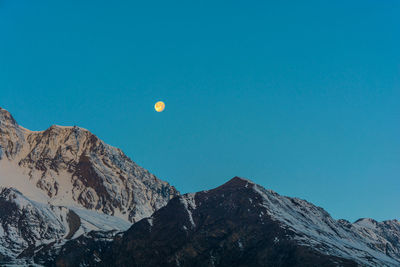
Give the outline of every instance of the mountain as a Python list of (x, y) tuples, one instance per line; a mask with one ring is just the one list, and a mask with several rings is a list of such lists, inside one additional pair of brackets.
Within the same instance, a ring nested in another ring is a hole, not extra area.
[(81, 266), (400, 266), (400, 222), (396, 220), (378, 222), (372, 219), (364, 218), (352, 223), (345, 220), (335, 220), (323, 209), (301, 199), (282, 196), (245, 179), (236, 177), (217, 188), (196, 193), (180, 195), (174, 187), (154, 176), (128, 158), (120, 149), (109, 146), (87, 130), (79, 127), (64, 127), (54, 125), (44, 131), (30, 131), (19, 125), (8, 111), (0, 108), (0, 265)]
[(400, 224), (397, 220), (381, 222), (377, 222), (371, 219), (362, 219), (352, 223), (342, 220), (334, 220), (325, 210), (301, 199), (282, 196), (244, 179), (236, 177), (223, 185), (212, 190), (178, 196), (174, 198), (164, 207), (156, 211), (153, 215), (134, 224), (127, 231), (112, 238), (103, 232), (95, 232), (67, 242), (61, 249), (56, 250), (51, 247), (41, 248), (36, 255), (36, 262), (52, 266), (230, 266), (400, 266)]
[[(168, 201), (179, 193), (174, 187), (156, 177), (132, 161), (119, 149), (106, 144), (86, 129), (75, 127), (52, 126), (44, 131), (31, 131), (20, 126), (8, 111), (0, 108), (0, 263), (14, 261), (21, 253), (25, 255), (33, 248), (43, 245), (61, 246), (67, 241), (94, 230), (108, 231), (113, 235), (128, 228), (132, 223), (149, 216), (156, 210), (166, 205)], [(22, 264), (24, 260), (16, 262)]]
[(120, 217), (133, 222), (149, 216), (157, 209), (163, 206), (174, 196), (178, 194), (177, 190), (166, 182), (160, 180), (128, 158), (120, 149), (107, 145), (97, 137), (87, 130), (79, 127), (63, 127), (54, 125), (44, 131), (33, 132), (19, 126), (9, 112), (0, 108), (0, 186), (15, 187), (27, 197), (33, 200), (58, 205), (79, 206), (86, 209), (93, 210), (106, 214)]
[(5, 262), (12, 262), (22, 264), (30, 261), (23, 260), (19, 261), (14, 261), (18, 256), (25, 251), (41, 245), (48, 244), (56, 245), (60, 246), (68, 240), (78, 237), (83, 234), (95, 230), (121, 231), (126, 230), (132, 225), (130, 223), (122, 219), (112, 216), (73, 207), (55, 206), (30, 200), (24, 196), (17, 190), (13, 188), (0, 188), (0, 263)]

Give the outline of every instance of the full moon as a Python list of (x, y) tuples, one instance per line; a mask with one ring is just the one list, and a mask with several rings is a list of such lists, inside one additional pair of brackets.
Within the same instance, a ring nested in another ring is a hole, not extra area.
[(158, 101), (155, 105), (154, 107), (157, 112), (162, 112), (165, 108), (165, 103), (161, 101)]

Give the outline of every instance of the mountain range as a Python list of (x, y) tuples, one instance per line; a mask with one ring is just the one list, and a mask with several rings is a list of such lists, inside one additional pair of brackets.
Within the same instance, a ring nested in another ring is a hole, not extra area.
[(44, 131), (30, 131), (19, 125), (8, 111), (0, 108), (0, 265), (79, 266), (400, 266), (400, 222), (396, 220), (379, 222), (365, 217), (354, 222), (333, 219), (325, 210), (301, 199), (283, 196), (243, 178), (236, 177), (215, 189), (182, 195), (170, 184), (159, 179), (132, 161), (119, 149), (108, 145), (87, 130), (76, 126), (66, 127), (54, 125)]

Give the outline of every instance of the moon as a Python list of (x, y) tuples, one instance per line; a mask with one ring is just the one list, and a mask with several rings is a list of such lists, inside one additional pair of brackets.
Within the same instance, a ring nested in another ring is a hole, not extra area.
[(161, 101), (158, 101), (155, 105), (154, 107), (157, 112), (162, 112), (165, 108), (165, 103)]

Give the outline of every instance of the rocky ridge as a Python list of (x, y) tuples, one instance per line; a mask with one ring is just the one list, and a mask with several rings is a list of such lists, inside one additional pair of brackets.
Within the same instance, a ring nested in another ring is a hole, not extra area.
[[(70, 241), (66, 245), (62, 253), (56, 255), (48, 262), (48, 266), (75, 266), (81, 264), (93, 266), (400, 266), (400, 223), (395, 220), (378, 223), (370, 219), (363, 219), (351, 224), (342, 220), (334, 220), (325, 210), (301, 199), (282, 196), (273, 191), (268, 190), (245, 179), (236, 177), (216, 189), (175, 197), (164, 207), (157, 211), (151, 216), (136, 223), (128, 230), (107, 243), (96, 243), (93, 238), (84, 237)], [(40, 261), (46, 258), (51, 248), (37, 252), (36, 259)], [(89, 253), (75, 247), (85, 247)]]
[(23, 265), (31, 263), (31, 257), (38, 247), (61, 247), (67, 241), (93, 231), (107, 231), (111, 236), (129, 228), (132, 223), (149, 216), (156, 210), (166, 205), (168, 201), (179, 193), (174, 187), (156, 177), (132, 161), (119, 149), (106, 144), (96, 136), (87, 130), (79, 127), (66, 127), (54, 125), (44, 131), (31, 131), (20, 126), (9, 112), (0, 107), (0, 210), (0, 263)]
[[(3, 164), (0, 168), (0, 185), (6, 186), (13, 185), (9, 180), (14, 180), (18, 169), (18, 179), (25, 179), (24, 183), (25, 187), (29, 187), (27, 181), (43, 193), (39, 196), (31, 196), (37, 200), (44, 201), (56, 205), (77, 205), (90, 210), (95, 210), (110, 215), (114, 215), (134, 222), (150, 215), (157, 209), (163, 206), (173, 197), (179, 194), (174, 187), (156, 177), (132, 161), (119, 149), (106, 144), (86, 129), (75, 127), (65, 127), (53, 125), (45, 131), (33, 132), (19, 126), (9, 112), (0, 108), (0, 157)], [(31, 194), (31, 188), (24, 188), (18, 185), (17, 189), (23, 193)]]

